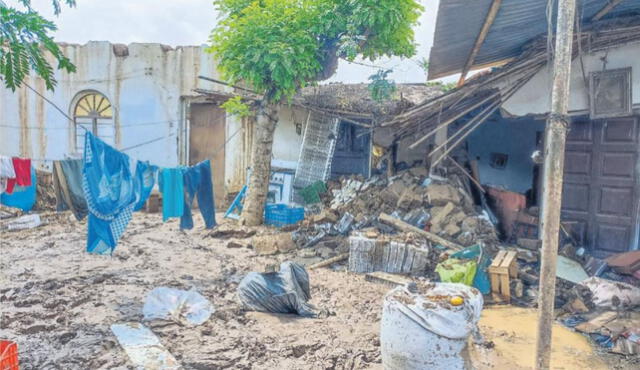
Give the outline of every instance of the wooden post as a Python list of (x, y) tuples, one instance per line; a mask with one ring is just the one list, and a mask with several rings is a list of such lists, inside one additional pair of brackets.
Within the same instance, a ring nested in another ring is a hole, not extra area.
[(563, 180), (565, 143), (569, 120), (567, 115), (569, 102), (573, 36), (575, 17), (576, 0), (559, 0), (553, 68), (551, 110), (545, 133), (544, 187), (541, 224), (542, 258), (540, 274), (539, 297), (538, 307), (539, 311), (536, 350), (536, 370), (549, 369), (554, 311), (556, 272)]

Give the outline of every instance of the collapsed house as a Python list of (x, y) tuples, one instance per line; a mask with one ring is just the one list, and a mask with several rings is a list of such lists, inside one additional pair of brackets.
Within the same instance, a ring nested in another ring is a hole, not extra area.
[[(529, 2), (525, 5), (514, 2), (504, 2), (492, 20), (489, 33), (478, 36), (483, 24), (474, 14), (488, 13), (490, 0), (470, 5), (465, 1), (441, 3), (434, 47), (431, 56), (430, 79), (498, 64), (506, 65), (478, 74), (454, 91), (415, 107), (385, 124), (396, 132), (395, 140), (412, 139), (411, 148), (433, 139), (436, 133), (443, 132), (442, 138), (435, 141), (438, 150), (430, 152), (435, 165), (451, 158), (471, 170), (483, 186), (492, 187), (496, 199), (506, 206), (505, 213), (541, 206), (542, 182), (540, 153), (543, 149), (545, 123), (550, 111), (551, 72), (547, 47), (543, 2)], [(563, 224), (580, 245), (597, 258), (638, 248), (640, 198), (638, 191), (638, 93), (640, 78), (633, 71), (639, 67), (636, 60), (627, 56), (638, 54), (640, 46), (640, 20), (635, 16), (640, 8), (636, 2), (622, 2), (605, 14), (597, 1), (587, 1), (582, 4), (581, 23), (574, 44), (570, 100), (571, 123), (567, 140), (562, 215)], [(505, 215), (507, 236), (526, 236), (526, 230), (514, 230), (520, 221), (517, 215)], [(517, 36), (507, 32), (518, 26)], [(524, 222), (535, 227), (536, 222)]]

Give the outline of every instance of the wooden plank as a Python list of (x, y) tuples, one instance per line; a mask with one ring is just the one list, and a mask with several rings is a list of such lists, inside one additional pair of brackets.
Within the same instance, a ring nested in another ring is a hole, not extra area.
[(623, 1), (624, 0), (612, 0), (600, 10), (591, 18), (591, 22), (594, 22), (599, 20), (605, 16), (609, 13)]
[(366, 280), (374, 282), (380, 282), (389, 283), (395, 285), (405, 285), (413, 280), (406, 278), (406, 277), (378, 271), (379, 272), (366, 273), (365, 278)]
[(402, 231), (409, 232), (413, 232), (418, 234), (437, 244), (444, 246), (446, 248), (451, 249), (457, 251), (464, 249), (462, 246), (450, 241), (443, 238), (433, 233), (422, 230), (401, 220), (395, 218), (385, 213), (381, 213), (379, 217), (379, 221), (394, 227)]
[(501, 5), (502, 0), (494, 0), (492, 4), (486, 17), (480, 32), (477, 37), (473, 47), (462, 71), (461, 72), (461, 76), (458, 82), (458, 88), (464, 84), (466, 76), (473, 65), (482, 45), (483, 45), (486, 38), (491, 27), (495, 20)]
[(344, 253), (335, 257), (319, 262), (308, 267), (309, 270), (325, 267), (332, 265), (332, 264), (346, 260), (350, 257), (348, 253)]

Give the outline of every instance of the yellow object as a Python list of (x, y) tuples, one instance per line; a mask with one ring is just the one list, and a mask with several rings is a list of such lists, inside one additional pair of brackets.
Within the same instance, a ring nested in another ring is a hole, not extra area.
[(377, 145), (374, 145), (372, 149), (372, 154), (376, 157), (381, 157), (384, 155), (385, 151), (386, 150), (382, 147)]
[(451, 298), (450, 303), (454, 306), (459, 306), (463, 304), (464, 303), (464, 299), (463, 298), (459, 296), (456, 296)]

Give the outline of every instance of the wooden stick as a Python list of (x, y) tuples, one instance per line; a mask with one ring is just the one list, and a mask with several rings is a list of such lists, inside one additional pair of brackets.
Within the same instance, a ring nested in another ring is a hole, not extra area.
[(482, 185), (470, 174), (462, 167), (459, 163), (449, 156), (447, 156), (449, 160), (467, 176), (473, 184), (477, 186), (477, 187), (482, 193), (486, 193), (486, 192)]
[[(527, 78), (523, 78), (520, 82), (513, 86), (505, 95), (503, 99), (499, 100), (486, 108), (480, 113), (469, 123), (456, 133), (457, 135), (461, 132), (473, 122), (478, 121), (474, 125), (449, 147), (432, 165), (434, 167), (459, 144), (478, 127), (488, 119), (500, 106), (514, 95), (521, 87), (525, 85), (528, 80), (536, 73), (532, 73)], [(452, 140), (448, 140), (440, 146), (442, 146), (447, 144)], [(437, 152), (438, 148), (436, 148), (430, 155), (430, 156)]]
[(486, 37), (497, 15), (501, 5), (502, 0), (493, 0), (482, 27), (476, 39), (473, 47), (461, 72), (461, 75), (457, 86), (459, 87), (463, 85), (468, 72), (473, 65), (476, 57), (481, 47), (484, 43)]
[(443, 123), (439, 125), (434, 129), (410, 145), (408, 149), (414, 149), (423, 142), (429, 138), (434, 135), (441, 129), (446, 127), (452, 123), (459, 119), (474, 109), (478, 108), (492, 99), (497, 98), (500, 94), (500, 90), (499, 92), (494, 93), (469, 107), (469, 108), (463, 110), (454, 116), (448, 119)]
[(416, 233), (420, 235), (437, 244), (439, 244), (447, 248), (457, 251), (464, 249), (465, 248), (455, 243), (445, 239), (433, 233), (420, 229), (401, 220), (395, 218), (385, 213), (381, 213), (379, 217), (379, 221), (394, 227), (402, 231)]
[(319, 262), (308, 267), (309, 270), (325, 267), (332, 265), (332, 264), (346, 260), (349, 258), (349, 253), (345, 253), (335, 257)]

